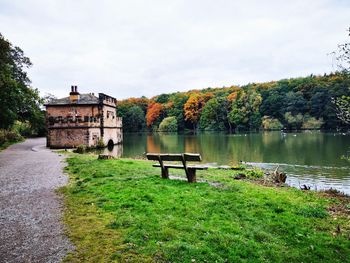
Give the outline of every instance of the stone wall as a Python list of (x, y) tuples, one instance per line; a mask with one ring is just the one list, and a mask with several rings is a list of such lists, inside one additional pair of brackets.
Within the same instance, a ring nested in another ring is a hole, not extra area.
[(97, 144), (101, 136), (100, 131), (101, 131), (100, 128), (89, 128), (89, 137), (88, 146), (93, 147), (95, 147)]
[(105, 128), (104, 130), (104, 134), (103, 139), (106, 146), (110, 140), (112, 140), (114, 144), (118, 144), (122, 142), (122, 130), (119, 128)]
[(103, 108), (104, 126), (105, 127), (116, 127), (116, 111), (115, 107), (111, 107), (111, 106), (104, 105)]
[(87, 129), (81, 129), (83, 128), (75, 129), (66, 128), (64, 129), (52, 129), (48, 130), (47, 145), (48, 147), (53, 148), (73, 148), (81, 144), (89, 145), (89, 130)]

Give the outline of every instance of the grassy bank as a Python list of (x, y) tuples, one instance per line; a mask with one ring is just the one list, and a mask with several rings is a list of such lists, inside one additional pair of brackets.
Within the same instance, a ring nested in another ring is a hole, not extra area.
[(9, 129), (0, 129), (0, 151), (1, 151), (13, 144), (23, 141), (26, 136), (30, 135), (30, 127), (28, 123), (24, 123), (17, 121), (16, 121), (14, 125)]
[[(322, 196), (318, 193), (301, 191), (291, 188), (267, 187), (245, 181), (233, 180), (234, 171), (209, 170), (200, 172), (198, 176), (217, 183), (213, 186), (207, 183), (190, 184), (180, 180), (164, 180), (159, 177), (160, 170), (152, 167), (149, 161), (123, 159), (117, 160), (97, 160), (94, 156), (72, 154), (68, 159), (67, 170), (70, 176), (70, 184), (61, 190), (65, 197), (65, 222), (68, 227), (68, 235), (76, 247), (76, 251), (67, 257), (67, 262), (261, 262), (349, 262), (350, 248), (349, 233), (350, 235), (349, 211), (341, 200)], [(183, 176), (179, 170), (171, 170), (173, 174)]]
[(0, 145), (0, 152), (5, 149), (9, 147), (9, 146), (18, 142), (19, 141), (9, 141), (11, 142), (8, 141)]

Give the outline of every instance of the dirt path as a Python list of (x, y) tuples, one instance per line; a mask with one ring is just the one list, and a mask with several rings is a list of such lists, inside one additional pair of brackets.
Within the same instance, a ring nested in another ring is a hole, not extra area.
[(64, 165), (62, 157), (45, 148), (45, 138), (39, 138), (37, 139), (29, 139), (22, 143), (14, 145), (5, 150), (0, 153), (0, 262), (60, 262), (66, 253), (72, 248), (68, 240), (63, 234), (63, 228), (61, 222), (62, 210), (60, 200), (53, 190), (67, 183), (67, 177), (61, 172)]

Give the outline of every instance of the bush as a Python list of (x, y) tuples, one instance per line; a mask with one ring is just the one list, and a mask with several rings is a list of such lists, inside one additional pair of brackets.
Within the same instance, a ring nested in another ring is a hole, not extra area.
[(300, 113), (296, 115), (294, 115), (290, 112), (286, 112), (284, 116), (284, 117), (289, 129), (300, 129), (303, 123), (304, 118), (302, 114)]
[(29, 122), (27, 121), (23, 122), (19, 121), (16, 121), (12, 127), (12, 130), (21, 135), (27, 137), (32, 135), (32, 128)]
[(7, 140), (6, 133), (5, 135), (5, 130), (0, 130), (0, 145), (4, 144)]
[(264, 176), (264, 172), (260, 169), (258, 168), (254, 168), (250, 170), (246, 170), (246, 174), (247, 178), (251, 179), (255, 179), (262, 178)]
[(100, 138), (97, 143), (96, 148), (104, 148), (105, 146), (104, 142), (102, 138)]
[(11, 142), (21, 141), (23, 138), (20, 134), (15, 131), (9, 131), (7, 134), (7, 140)]
[(163, 120), (160, 124), (159, 127), (159, 131), (168, 132), (176, 132), (178, 129), (177, 121), (176, 117), (172, 116), (164, 119)]
[(82, 144), (80, 145), (78, 145), (76, 149), (74, 151), (75, 153), (79, 153), (81, 154), (86, 152), (88, 147), (86, 145)]
[(320, 129), (324, 123), (323, 118), (317, 119), (313, 117), (305, 116), (304, 121), (302, 125), (302, 129)]
[(262, 125), (263, 129), (268, 130), (280, 130), (284, 127), (283, 126), (279, 120), (268, 116), (264, 116), (262, 119)]
[(16, 131), (10, 131), (2, 129), (0, 131), (0, 145), (2, 145), (6, 143), (7, 142), (15, 142), (23, 140), (23, 137)]

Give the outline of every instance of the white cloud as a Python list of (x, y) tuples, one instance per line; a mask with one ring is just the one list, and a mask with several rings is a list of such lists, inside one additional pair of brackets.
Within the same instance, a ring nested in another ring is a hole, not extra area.
[(332, 70), (331, 58), (327, 54), (335, 49), (337, 44), (346, 41), (346, 30), (349, 26), (350, 4), (346, 1), (308, 0), (300, 1), (249, 1), (211, 0), (103, 1), (40, 1), (0, 0), (0, 32), (14, 44), (20, 46), (31, 59), (34, 65), (29, 73), (33, 83), (42, 93), (50, 92), (60, 97), (66, 95), (71, 84), (77, 84), (82, 92), (103, 92), (119, 98), (144, 95), (151, 96), (166, 92), (253, 82), (275, 80), (282, 78), (304, 76), (312, 73), (321, 74)]

